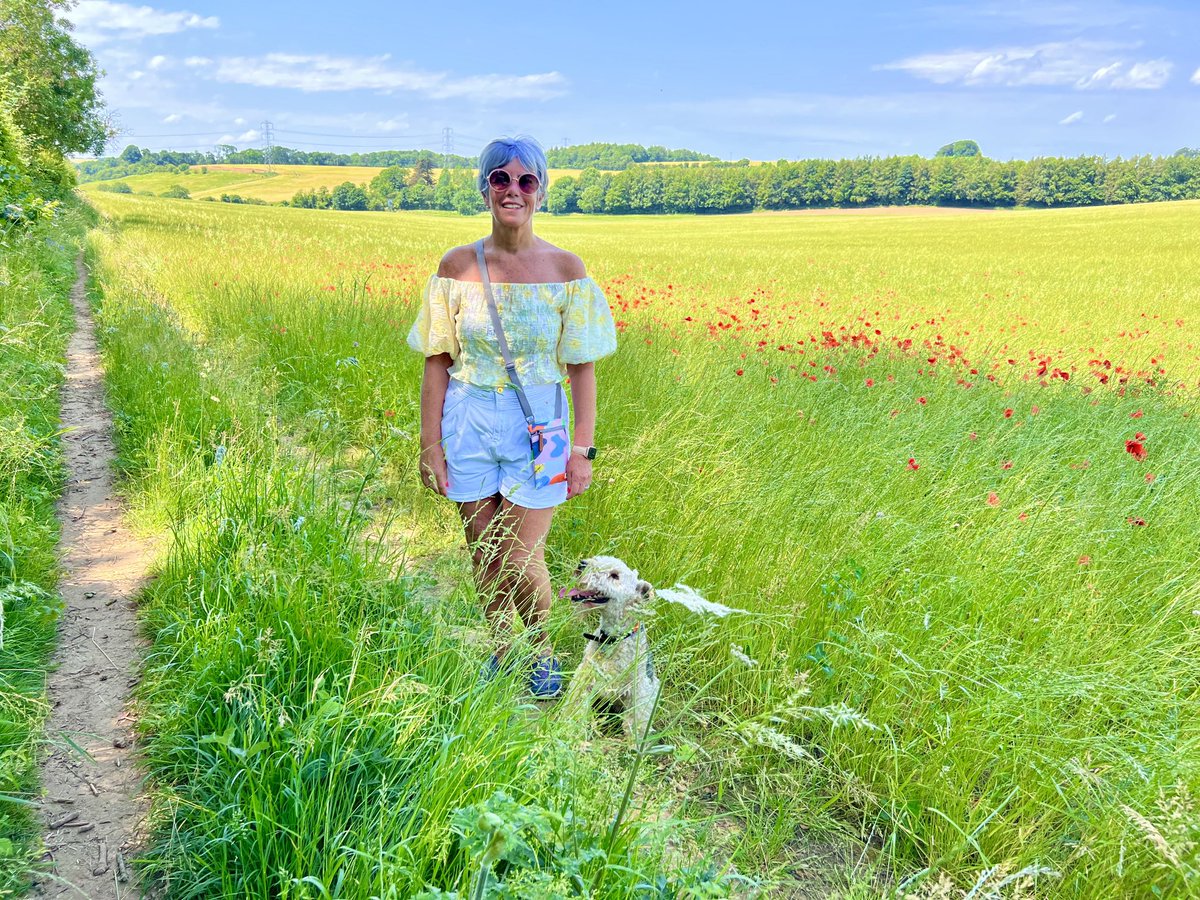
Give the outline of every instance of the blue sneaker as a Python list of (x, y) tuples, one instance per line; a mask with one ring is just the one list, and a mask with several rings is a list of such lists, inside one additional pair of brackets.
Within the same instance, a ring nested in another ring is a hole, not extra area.
[(530, 691), (534, 698), (544, 700), (557, 698), (562, 690), (562, 682), (561, 665), (557, 657), (547, 656), (542, 656), (535, 662), (530, 678)]

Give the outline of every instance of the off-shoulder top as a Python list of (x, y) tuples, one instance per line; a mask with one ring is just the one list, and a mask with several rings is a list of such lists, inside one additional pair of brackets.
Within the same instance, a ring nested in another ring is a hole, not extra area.
[[(606, 298), (598, 285), (590, 277), (559, 283), (491, 283), (501, 322), (523, 384), (559, 384), (566, 376), (566, 365), (592, 362), (616, 350), (616, 330)], [(448, 353), (454, 361), (449, 374), (459, 380), (484, 387), (505, 388), (509, 383), (488, 309), (482, 284), (431, 275), (424, 291), (421, 306), (407, 339), (409, 346), (427, 356)]]

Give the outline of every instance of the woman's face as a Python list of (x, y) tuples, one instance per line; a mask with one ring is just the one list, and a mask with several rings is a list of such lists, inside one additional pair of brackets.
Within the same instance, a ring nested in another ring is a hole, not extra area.
[(531, 172), (519, 160), (514, 159), (500, 168), (508, 173), (510, 177), (509, 185), (502, 191), (498, 191), (489, 184), (488, 188), (487, 201), (495, 221), (508, 227), (520, 227), (529, 223), (539, 203), (538, 193), (526, 194), (521, 191), (518, 183), (521, 176)]

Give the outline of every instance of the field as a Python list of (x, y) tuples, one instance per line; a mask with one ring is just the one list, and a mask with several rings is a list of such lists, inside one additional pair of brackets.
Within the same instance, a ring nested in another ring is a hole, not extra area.
[[(479, 236), (486, 218), (262, 209), (92, 193), (106, 221), (89, 247), (129, 495), (144, 529), (173, 532), (174, 544), (143, 610), (154, 640), (140, 697), (158, 806), (152, 869), (179, 896), (412, 896), (422, 889), (473, 892), (492, 871), (511, 896), (722, 897), (739, 875), (760, 881), (769, 896), (873, 896), (901, 885), (916, 897), (1184, 897), (1200, 893), (1200, 579), (1196, 564), (1200, 286), (1193, 244), (1200, 204), (946, 215), (539, 218), (538, 234), (580, 253), (606, 292), (622, 335), (620, 351), (600, 364), (597, 485), (558, 511), (547, 554), (557, 588), (582, 556), (615, 552), (660, 587), (682, 582), (745, 612), (716, 621), (661, 607), (648, 625), (666, 690), (657, 721), (663, 744), (640, 756), (605, 738), (580, 746), (551, 711), (533, 719), (514, 684), (475, 685), (486, 650), (454, 513), (416, 485), (419, 360), (403, 343), (426, 277), (446, 247)], [(581, 625), (556, 607), (555, 641), (571, 663), (582, 649)]]
[[(277, 165), (272, 175), (262, 164), (193, 166), (186, 176), (172, 173), (137, 175), (115, 180), (126, 182), (135, 192), (150, 191), (158, 195), (175, 185), (184, 185), (194, 200), (227, 193), (274, 203), (291, 199), (298, 191), (309, 191), (325, 187), (330, 189), (347, 181), (362, 185), (367, 184), (383, 170), (377, 167), (296, 165)], [(549, 171), (550, 183), (565, 175), (578, 175), (579, 171), (571, 169), (553, 169)], [(114, 182), (85, 182), (82, 189), (90, 193)], [(441, 170), (434, 170), (435, 181)]]

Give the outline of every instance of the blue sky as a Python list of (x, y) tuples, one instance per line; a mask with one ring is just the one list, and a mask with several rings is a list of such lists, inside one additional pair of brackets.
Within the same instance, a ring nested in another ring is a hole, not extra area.
[(955, 139), (976, 139), (988, 156), (1169, 154), (1181, 146), (1200, 147), (1200, 2), (1176, 0), (1151, 4), (1105, 0), (1086, 2), (860, 2), (814, 5), (786, 2), (668, 4), (611, 0), (603, 4), (475, 3), (236, 3), (225, 0), (150, 0), (151, 5), (81, 0), (70, 14), (78, 39), (92, 50), (107, 73), (100, 86), (124, 133), (114, 144), (206, 150), (217, 143), (262, 147), (261, 122), (273, 122), (276, 143), (308, 149), (442, 148), (443, 128), (452, 128), (454, 151), (471, 155), (496, 134), (531, 133), (545, 145), (607, 141), (687, 147), (727, 158), (765, 159), (932, 153)]

